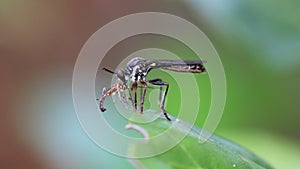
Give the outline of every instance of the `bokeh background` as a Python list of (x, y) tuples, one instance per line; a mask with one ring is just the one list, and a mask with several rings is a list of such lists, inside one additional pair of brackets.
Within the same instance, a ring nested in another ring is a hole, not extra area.
[[(68, 168), (73, 169), (92, 168), (134, 168), (127, 160), (110, 154), (96, 146), (87, 136), (81, 128), (76, 116), (72, 101), (72, 73), (76, 59), (86, 40), (97, 30), (110, 21), (129, 14), (149, 11), (170, 13), (186, 19), (199, 27), (210, 39), (218, 52), (223, 63), (227, 79), (228, 92), (226, 105), (222, 120), (217, 129), (216, 134), (234, 141), (250, 149), (277, 168), (300, 168), (300, 161), (300, 103), (300, 21), (300, 2), (292, 0), (284, 1), (259, 0), (247, 1), (220, 0), (212, 1), (183, 1), (155, 0), (151, 1), (131, 0), (91, 0), (83, 1), (75, 0), (47, 1), (29, 0), (25, 1), (17, 0), (12, 1), (2, 0), (0, 4), (0, 55), (1, 95), (0, 105), (1, 109), (0, 126), (1, 135), (0, 144), (0, 168), (50, 168)], [(142, 48), (153, 47), (159, 47), (171, 50), (178, 55), (189, 54), (187, 48), (167, 38), (142, 36), (132, 38), (122, 42), (110, 51), (102, 64), (113, 68), (118, 65), (116, 57), (129, 54)], [(203, 107), (195, 125), (201, 127), (205, 117), (205, 111), (209, 105), (209, 101), (204, 100)], [(203, 83), (201, 89), (204, 96), (210, 94), (204, 89), (209, 89), (208, 77), (200, 77), (199, 82)], [(103, 81), (110, 80), (110, 74), (103, 74)], [(167, 105), (171, 112), (177, 108)]]

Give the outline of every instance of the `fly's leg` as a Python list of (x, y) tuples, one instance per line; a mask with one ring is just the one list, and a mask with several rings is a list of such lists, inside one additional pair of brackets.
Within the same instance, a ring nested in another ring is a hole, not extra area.
[(133, 92), (133, 97), (134, 109), (136, 112), (137, 108), (137, 92), (136, 94), (137, 86), (137, 82), (134, 82), (131, 87), (131, 89)]
[(117, 86), (115, 86), (107, 90), (108, 89), (104, 88), (103, 89), (102, 93), (99, 104), (100, 109), (102, 112), (106, 111), (106, 107), (105, 109), (104, 106), (103, 106), (105, 98), (111, 95), (119, 90)]
[(162, 87), (161, 85), (159, 91), (158, 104), (162, 103), (161, 102), (162, 98)]
[[(141, 104), (143, 96), (143, 86), (139, 86), (140, 90), (140, 98), (139, 96), (140, 100), (140, 107), (142, 103)], [(142, 82), (139, 83), (144, 84)]]
[[(161, 103), (162, 95), (162, 86), (159, 86), (159, 92), (158, 101), (158, 105), (162, 104)], [(148, 82), (152, 84), (154, 82), (162, 82), (162, 80), (158, 78), (151, 80)]]
[(107, 90), (107, 88), (105, 86), (102, 91), (102, 94), (100, 95), (104, 95), (104, 94)]
[(140, 103), (140, 109), (141, 113), (143, 113), (144, 105), (145, 95), (146, 97), (147, 83), (145, 82), (141, 82), (142, 85), (143, 83), (144, 88), (145, 89), (141, 88), (141, 95), (140, 100), (141, 98)]
[[(165, 117), (168, 121), (171, 121), (171, 119), (169, 118), (167, 113), (164, 107), (165, 107), (165, 100), (168, 92), (169, 86), (170, 85), (166, 82), (158, 81), (158, 80), (160, 79), (154, 79), (154, 80), (148, 82), (154, 85), (160, 86), (160, 88), (164, 86), (166, 86), (166, 89), (162, 98), (162, 101), (160, 103), (160, 105), (159, 105)], [(157, 81), (153, 81), (156, 80), (157, 80)]]

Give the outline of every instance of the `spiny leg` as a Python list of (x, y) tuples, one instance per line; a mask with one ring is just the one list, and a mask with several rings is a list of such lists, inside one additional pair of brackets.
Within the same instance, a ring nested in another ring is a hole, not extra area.
[(167, 94), (169, 86), (170, 85), (166, 82), (158, 81), (150, 81), (148, 82), (154, 85), (161, 86), (159, 87), (166, 86), (166, 89), (163, 96), (162, 100), (160, 104), (160, 107), (163, 113), (167, 120), (171, 121), (171, 119), (169, 118), (167, 113), (164, 107), (165, 107), (165, 101)]
[(106, 107), (105, 109), (104, 106), (103, 106), (105, 98), (111, 95), (119, 90), (117, 86), (115, 86), (107, 90), (108, 89), (104, 88), (103, 89), (102, 93), (99, 104), (100, 109), (102, 112), (106, 111)]
[[(102, 90), (101, 96), (105, 94), (104, 93), (108, 90), (107, 89), (105, 86)], [(98, 101), (101, 99), (99, 98), (95, 99)]]
[(133, 92), (133, 97), (134, 109), (136, 112), (137, 108), (137, 92), (136, 94), (137, 86), (137, 82), (134, 82), (131, 87), (131, 89)]
[(146, 97), (147, 83), (145, 82), (141, 82), (142, 85), (143, 83), (144, 89), (142, 94), (142, 87), (141, 90), (141, 97), (140, 100), (141, 98), (140, 103), (140, 109), (141, 113), (143, 113), (144, 105), (145, 95)]

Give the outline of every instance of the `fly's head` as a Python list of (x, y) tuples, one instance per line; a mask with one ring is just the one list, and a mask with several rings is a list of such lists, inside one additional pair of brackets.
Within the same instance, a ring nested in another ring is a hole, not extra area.
[(127, 88), (127, 84), (128, 78), (129, 78), (127, 74), (125, 74), (125, 72), (121, 69), (117, 69), (114, 74), (118, 77), (118, 78), (123, 84), (123, 88), (126, 89)]

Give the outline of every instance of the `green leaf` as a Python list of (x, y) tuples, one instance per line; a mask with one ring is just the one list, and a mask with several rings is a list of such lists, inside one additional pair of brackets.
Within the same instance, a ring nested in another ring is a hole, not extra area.
[[(199, 143), (199, 134), (201, 129), (193, 127), (186, 137), (177, 145), (173, 148), (166, 152), (149, 158), (133, 159), (129, 159), (135, 168), (150, 169), (156, 169), (160, 168), (165, 169), (230, 169), (234, 168), (239, 169), (258, 169), (263, 168), (272, 169), (270, 165), (260, 158), (246, 149), (237, 144), (220, 137), (214, 135), (208, 139), (205, 143)], [(170, 127), (176, 128), (169, 133), (168, 134), (168, 139), (164, 142), (171, 142), (171, 140), (175, 138), (173, 136), (183, 132), (188, 123), (182, 121), (178, 122), (174, 120), (170, 122), (163, 118), (159, 118), (152, 122), (145, 124), (132, 123), (146, 130), (150, 137), (149, 143), (153, 141), (151, 137), (159, 134)], [(128, 152), (131, 154), (138, 154), (139, 151), (143, 151), (136, 145), (132, 145)], [(149, 144), (147, 148), (150, 149), (156, 149), (162, 145), (156, 144)], [(175, 123), (180, 123), (177, 125), (171, 125)]]

